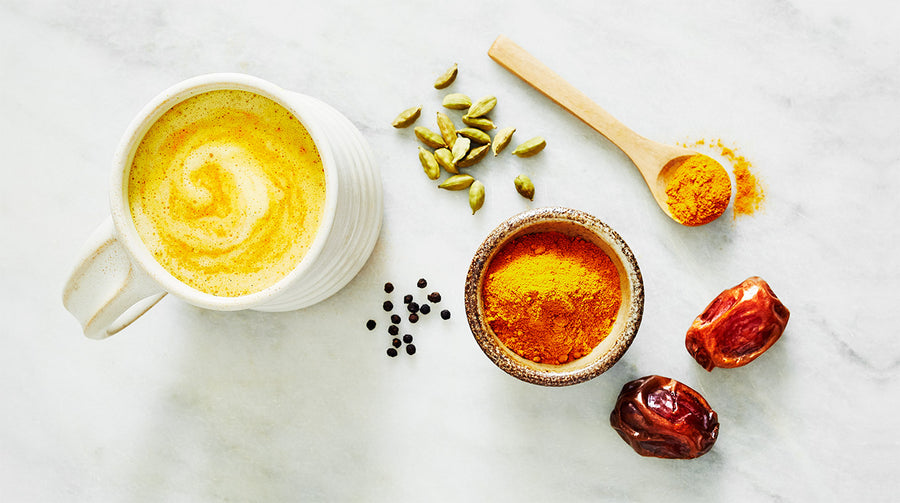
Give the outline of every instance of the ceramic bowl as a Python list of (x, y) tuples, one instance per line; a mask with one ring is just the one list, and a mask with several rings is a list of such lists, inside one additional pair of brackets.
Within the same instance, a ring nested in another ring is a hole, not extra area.
[[(526, 382), (548, 386), (565, 386), (587, 381), (603, 373), (619, 360), (631, 344), (639, 328), (643, 311), (644, 295), (642, 278), (635, 257), (623, 239), (611, 228), (595, 217), (581, 211), (558, 207), (531, 210), (512, 217), (493, 230), (477, 250), (468, 271), (465, 292), (465, 304), (468, 321), (475, 339), (488, 358), (507, 373)], [(482, 285), (491, 260), (506, 243), (522, 235), (552, 231), (581, 238), (596, 245), (610, 257), (619, 272), (622, 301), (614, 324), (609, 335), (589, 354), (581, 358), (562, 364), (537, 363), (521, 357), (504, 345), (491, 329), (483, 314)]]

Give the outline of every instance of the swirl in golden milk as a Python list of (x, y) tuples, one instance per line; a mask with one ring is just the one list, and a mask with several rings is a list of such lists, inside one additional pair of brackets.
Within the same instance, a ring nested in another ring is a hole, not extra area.
[(298, 265), (311, 245), (323, 214), (325, 194), (325, 176), (319, 154), (308, 132), (292, 114), (272, 100), (247, 91), (219, 90), (201, 94), (185, 100), (163, 114), (145, 135), (136, 151), (129, 175), (128, 196), (132, 216), (139, 235), (159, 263), (179, 280), (203, 292), (230, 297), (258, 292), (276, 283)]

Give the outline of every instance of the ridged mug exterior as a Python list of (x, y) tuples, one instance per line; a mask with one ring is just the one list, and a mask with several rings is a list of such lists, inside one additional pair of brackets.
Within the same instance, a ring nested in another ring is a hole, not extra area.
[(380, 233), (383, 210), (383, 194), (379, 172), (375, 168), (373, 157), (369, 146), (355, 126), (341, 114), (323, 102), (305, 95), (294, 93), (293, 99), (318, 115), (314, 120), (329, 140), (322, 145), (329, 145), (335, 166), (341, 167), (332, 174), (338, 178), (336, 192), (334, 216), (325, 243), (302, 280), (305, 288), (290, 289), (252, 309), (263, 311), (286, 311), (310, 306), (328, 298), (352, 280), (368, 259)]
[[(195, 306), (219, 311), (249, 309), (264, 311), (288, 311), (310, 306), (335, 294), (355, 276), (370, 256), (380, 232), (383, 212), (383, 196), (380, 176), (368, 144), (354, 125), (338, 111), (315, 98), (285, 90), (267, 81), (244, 74), (223, 73), (198, 76), (175, 85), (154, 98), (138, 115), (124, 135), (114, 159), (110, 191), (112, 222), (101, 225), (89, 241), (64, 290), (64, 303), (82, 324), (86, 335), (93, 338), (103, 338), (122, 329), (148, 309), (163, 295), (170, 293)], [(324, 169), (326, 190), (323, 217), (312, 244), (298, 266), (275, 284), (261, 291), (238, 297), (222, 297), (199, 291), (175, 278), (155, 260), (138, 235), (131, 217), (127, 197), (128, 174), (134, 152), (147, 130), (164, 113), (178, 103), (198, 94), (219, 89), (230, 89), (250, 91), (273, 100), (292, 112), (309, 132), (319, 152)], [(140, 309), (136, 309), (142, 299), (156, 299)]]

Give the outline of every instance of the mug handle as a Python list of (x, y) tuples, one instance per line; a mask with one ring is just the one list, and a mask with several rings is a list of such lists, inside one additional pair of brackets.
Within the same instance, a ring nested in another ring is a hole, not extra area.
[(68, 280), (63, 290), (63, 305), (82, 325), (85, 336), (94, 339), (104, 339), (122, 330), (152, 307), (167, 294), (162, 288), (139, 268), (133, 265), (126, 250), (117, 239), (112, 219), (108, 217), (92, 234), (85, 245), (84, 251)]

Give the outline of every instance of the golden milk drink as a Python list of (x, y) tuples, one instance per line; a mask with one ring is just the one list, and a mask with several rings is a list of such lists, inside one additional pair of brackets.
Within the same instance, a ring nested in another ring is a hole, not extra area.
[(196, 289), (217, 296), (234, 297), (258, 292), (277, 283), (296, 267), (310, 248), (323, 217), (326, 183), (321, 158), (309, 133), (294, 115), (273, 100), (251, 92), (236, 90), (217, 90), (196, 95), (169, 109), (152, 125), (136, 149), (128, 179), (128, 199), (131, 215), (140, 238), (159, 263), (176, 278)]

